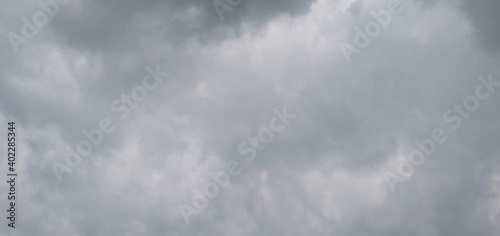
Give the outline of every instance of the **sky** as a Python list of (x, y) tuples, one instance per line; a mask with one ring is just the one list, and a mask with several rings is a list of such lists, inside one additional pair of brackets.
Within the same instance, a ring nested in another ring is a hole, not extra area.
[[(500, 0), (287, 0), (143, 0), (57, 0), (0, 0), (0, 69), (0, 190), (1, 206), (0, 235), (232, 235), (241, 235), (438, 236), (500, 235), (500, 18)], [(15, 228), (9, 226), (8, 146), (8, 122), (15, 122), (16, 147)]]

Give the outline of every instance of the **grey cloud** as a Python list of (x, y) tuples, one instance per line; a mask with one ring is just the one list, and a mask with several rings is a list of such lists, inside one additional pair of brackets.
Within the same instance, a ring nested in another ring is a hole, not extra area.
[(463, 8), (464, 11), (471, 20), (474, 28), (479, 45), (488, 52), (498, 54), (500, 47), (500, 30), (498, 26), (498, 23), (500, 19), (500, 16), (497, 14), (500, 8), (500, 2), (493, 0), (489, 0), (487, 1), (465, 1)]
[[(338, 47), (343, 42), (353, 43), (353, 27), (363, 27), (372, 17), (367, 10), (385, 8), (387, 1), (363, 2), (363, 10), (354, 11), (362, 1), (244, 1), (221, 23), (211, 1), (116, 1), (76, 1), (65, 6), (45, 30), (14, 56), (8, 42), (0, 42), (1, 60), (0, 121), (17, 120), (19, 127), (20, 215), (17, 235), (397, 235), (498, 235), (499, 196), (498, 105), (500, 98), (497, 91), (454, 132), (443, 119), (443, 113), (475, 92), (478, 75), (499, 74), (498, 60), (475, 47), (469, 37), (469, 19), (482, 48), (495, 52), (494, 33), (485, 16), (496, 4), (467, 2), (462, 9), (444, 1), (405, 1), (405, 11), (392, 18), (391, 23), (348, 65)], [(388, 192), (383, 173), (396, 170), (399, 158), (415, 148), (414, 140), (427, 138), (435, 127), (443, 127), (450, 136), (406, 182), (398, 183), (396, 193)], [(80, 131), (96, 128), (100, 119), (110, 116), (116, 123), (116, 130), (105, 137), (101, 145), (59, 183), (51, 166), (54, 161), (65, 163), (67, 145), (73, 147), (84, 137)], [(186, 225), (177, 208), (179, 203), (193, 205), (194, 189), (202, 189), (210, 179), (210, 173), (222, 170), (228, 160), (239, 160), (244, 172), (231, 178), (231, 183)], [(141, 83), (147, 67), (157, 65), (172, 74), (123, 122), (110, 108), (111, 103)], [(298, 116), (247, 164), (238, 152), (238, 145), (267, 125), (273, 116), (273, 109), (284, 107)], [(32, 13), (36, 6), (9, 6), (8, 20), (0, 23), (1, 32), (20, 29), (19, 19)], [(0, 152), (6, 153), (5, 145), (0, 145)], [(2, 180), (1, 189), (6, 190), (7, 184)], [(3, 225), (0, 232), (11, 232)]]

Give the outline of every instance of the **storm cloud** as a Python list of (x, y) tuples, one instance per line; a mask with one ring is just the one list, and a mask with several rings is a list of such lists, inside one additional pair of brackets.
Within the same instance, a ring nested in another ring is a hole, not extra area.
[[(2, 2), (0, 30), (4, 40), (0, 41), (0, 153), (7, 153), (7, 121), (17, 122), (18, 167), (17, 228), (7, 227), (8, 221), (2, 214), (0, 233), (8, 235), (400, 235), (500, 235), (500, 110), (500, 88), (493, 82), (489, 88), (482, 80), (500, 81), (499, 1), (391, 0), (284, 0), (203, 1), (199, 0), (137, 1), (28, 0)], [(431, 138), (438, 127), (448, 135), (420, 165), (401, 171), (413, 150), (420, 150), (416, 142)], [(217, 184), (219, 190), (215, 197), (207, 197), (206, 187), (217, 182), (213, 176), (226, 170), (234, 160), (240, 165), (241, 173), (230, 176), (230, 184)], [(27, 38), (23, 33), (25, 18), (39, 29), (35, 36)], [(91, 154), (75, 156), (82, 140), (92, 145)], [(36, 25), (36, 13), (49, 15), (42, 28)], [(213, 2), (227, 4), (222, 21)], [(196, 207), (200, 191), (209, 200), (205, 207)], [(278, 117), (285, 109), (295, 117), (287, 123)], [(113, 130), (105, 133), (101, 128), (104, 118), (112, 122)], [(484, 97), (473, 110), (467, 110), (477, 93)], [(410, 175), (400, 181), (388, 180), (388, 173)], [(1, 181), (1, 198), (7, 197), (8, 182)], [(352, 45), (348, 61), (340, 45)], [(181, 204), (195, 210), (187, 215), (178, 209)], [(27, 40), (16, 44), (12, 40), (13, 33)], [(402, 10), (394, 15), (389, 11), (399, 3)], [(5, 176), (8, 162), (4, 159), (0, 173)], [(0, 209), (8, 208), (4, 200)]]

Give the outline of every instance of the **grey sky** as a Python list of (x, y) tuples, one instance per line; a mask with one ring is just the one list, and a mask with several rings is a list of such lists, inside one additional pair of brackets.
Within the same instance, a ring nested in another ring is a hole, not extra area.
[[(500, 110), (500, 91), (493, 92), (455, 131), (442, 117), (445, 112), (474, 93), (479, 83), (476, 77), (491, 75), (500, 82), (500, 5), (498, 0), (472, 1), (419, 0), (401, 1), (404, 11), (391, 17), (390, 23), (348, 63), (339, 47), (343, 42), (354, 45), (355, 27), (362, 29), (375, 18), (369, 12), (385, 9), (391, 0), (296, 0), (284, 1), (244, 0), (220, 20), (211, 1), (191, 0), (184, 1), (74, 0), (59, 5), (58, 11), (41, 30), (15, 53), (8, 37), (9, 32), (21, 34), (23, 16), (30, 20), (41, 9), (35, 0), (3, 1), (0, 17), (0, 81), (0, 153), (6, 153), (6, 122), (12, 120), (18, 123), (19, 148), (18, 227), (11, 231), (3, 214), (0, 231), (9, 235), (366, 235), (414, 235), (437, 236), (500, 235)], [(400, 160), (416, 148), (414, 141), (429, 138), (432, 130), (441, 126), (449, 136), (407, 181), (396, 184), (396, 192), (389, 191), (384, 173), (397, 171)], [(211, 181), (209, 174), (223, 170), (230, 160), (240, 160), (243, 170), (198, 214), (192, 215), (188, 226), (177, 208), (180, 203), (193, 205), (194, 189), (200, 189)], [(55, 162), (66, 164), (67, 147), (74, 147), (85, 138), (81, 131), (95, 129), (103, 118), (110, 118), (116, 126), (93, 151), (59, 181), (52, 166)], [(253, 162), (246, 164), (238, 151), (238, 145), (268, 126), (274, 115), (273, 110), (285, 107), (297, 116), (261, 150)], [(142, 84), (149, 65), (171, 73), (122, 121), (111, 108), (113, 102)], [(5, 198), (8, 184), (2, 180), (0, 198)], [(0, 173), (5, 177), (6, 161), (2, 158)], [(3, 200), (0, 210), (8, 205)]]

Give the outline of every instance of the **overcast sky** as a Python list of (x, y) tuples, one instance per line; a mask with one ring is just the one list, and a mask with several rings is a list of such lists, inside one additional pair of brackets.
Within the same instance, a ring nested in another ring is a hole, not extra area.
[[(393, 0), (218, 0), (143, 0), (69, 0), (56, 3), (50, 0), (0, 0), (0, 82), (0, 157), (7, 154), (7, 121), (17, 122), (17, 154), (16, 229), (7, 228), (7, 162), (4, 157), (0, 163), (1, 233), (8, 235), (290, 235), (391, 236), (404, 235), (441, 236), (500, 235), (500, 88), (496, 81), (500, 81), (500, 0), (402, 0), (399, 7)], [(212, 174), (227, 170), (228, 163), (237, 163), (241, 173), (229, 176), (230, 182), (213, 197), (206, 197), (207, 207), (196, 208), (196, 196), (215, 183)], [(79, 143), (91, 143), (84, 133), (99, 129), (103, 122), (113, 130), (104, 134), (88, 154), (74, 159)], [(426, 153), (417, 143), (429, 139), (435, 147), (420, 164), (408, 159), (414, 151)], [(122, 102), (130, 94), (143, 97), (132, 105)], [(372, 13), (387, 13), (380, 24)], [(440, 143), (432, 140), (433, 134), (447, 139)], [(252, 137), (257, 137), (260, 147), (252, 146)]]

